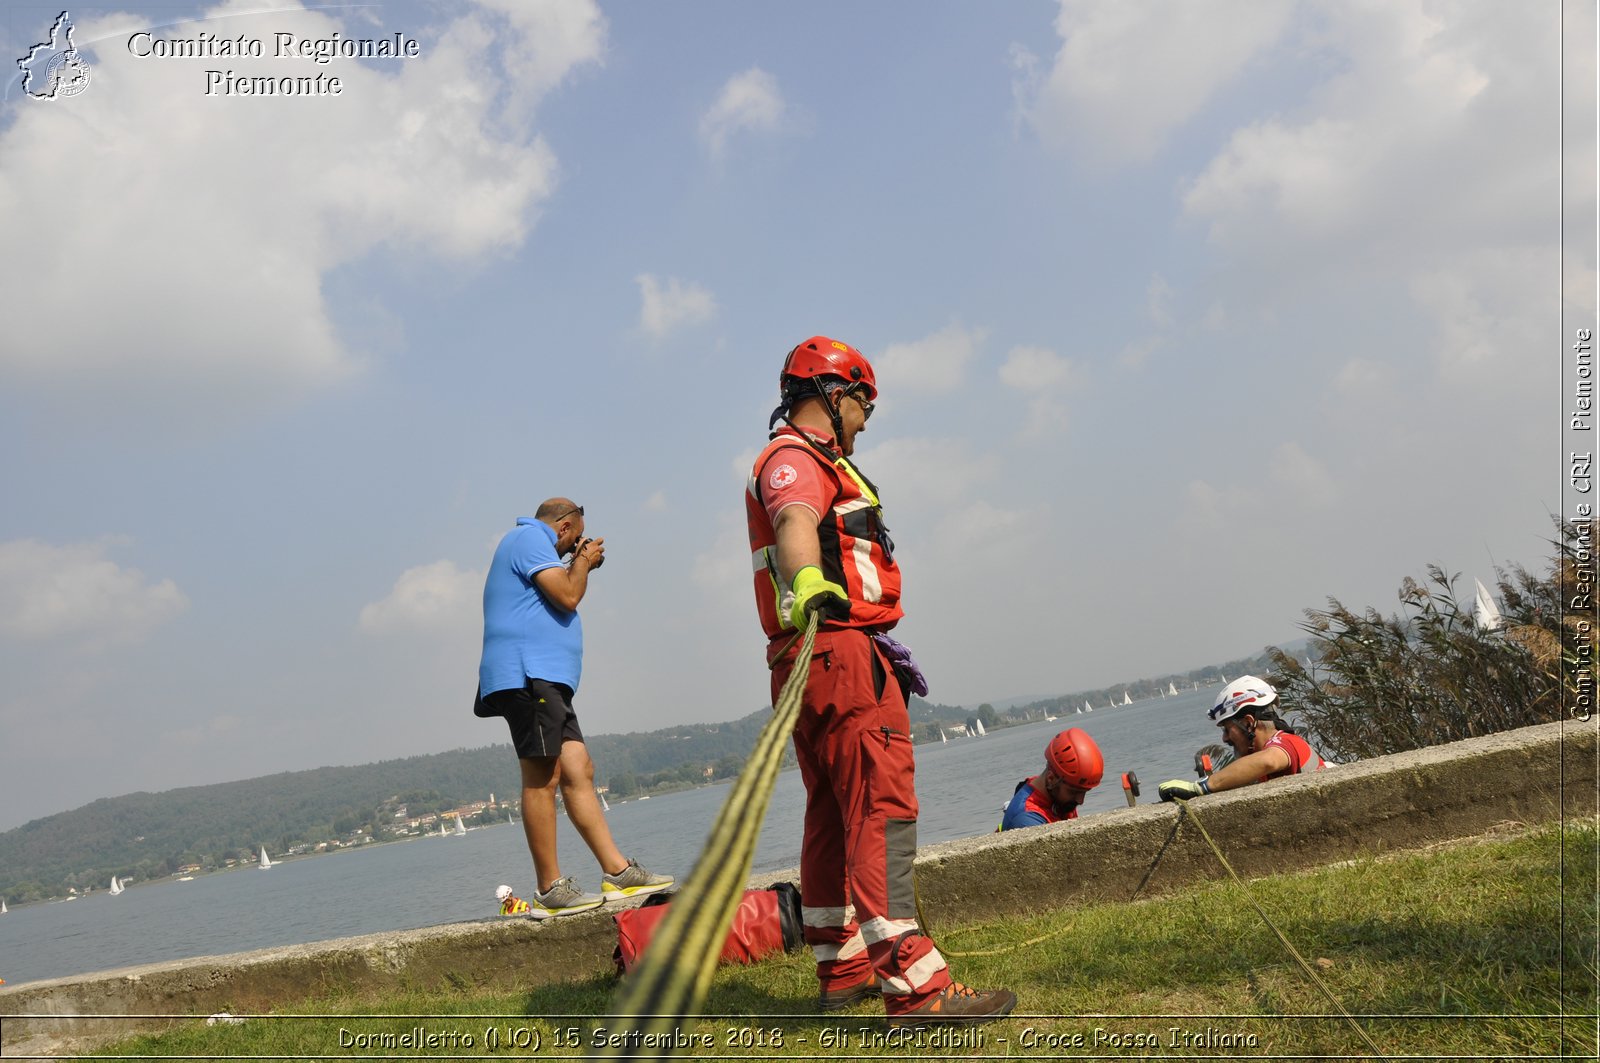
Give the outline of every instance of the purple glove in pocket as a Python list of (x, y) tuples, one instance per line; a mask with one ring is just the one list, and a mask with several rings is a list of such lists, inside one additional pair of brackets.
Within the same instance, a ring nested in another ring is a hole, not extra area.
[(869, 637), (881, 648), (896, 674), (901, 678), (912, 693), (922, 697), (927, 697), (929, 687), (909, 648), (883, 632), (870, 632)]

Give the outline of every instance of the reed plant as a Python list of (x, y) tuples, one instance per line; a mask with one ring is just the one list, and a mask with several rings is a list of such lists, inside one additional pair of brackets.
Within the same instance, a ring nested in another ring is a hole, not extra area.
[(1337, 759), (1363, 758), (1393, 753), (1561, 719), (1567, 705), (1592, 702), (1597, 628), (1593, 605), (1574, 610), (1575, 588), (1593, 584), (1592, 523), (1558, 522), (1553, 556), (1546, 572), (1533, 573), (1519, 565), (1495, 571), (1502, 623), (1493, 627), (1481, 625), (1474, 612), (1474, 595), (1457, 591), (1461, 576), (1429, 564), (1422, 582), (1406, 576), (1399, 591), (1402, 613), (1385, 616), (1371, 606), (1359, 614), (1334, 597), (1325, 609), (1308, 609), (1303, 627), (1314, 639), (1309, 664), (1274, 647), (1268, 651), (1274, 667), (1269, 680), (1277, 686), (1285, 704), (1312, 731), (1320, 751)]

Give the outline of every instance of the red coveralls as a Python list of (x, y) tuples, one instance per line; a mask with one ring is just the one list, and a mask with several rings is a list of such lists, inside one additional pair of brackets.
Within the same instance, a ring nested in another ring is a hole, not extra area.
[(810, 435), (836, 459), (832, 463), (791, 428), (781, 429), (754, 463), (746, 499), (757, 606), (769, 646), (774, 701), (794, 668), (797, 643), (788, 615), (789, 587), (777, 577), (774, 521), (781, 510), (799, 503), (818, 515), (823, 577), (846, 588), (851, 602), (847, 619), (827, 618), (818, 631), (794, 741), (807, 796), (801, 860), (801, 889), (805, 941), (812, 946), (823, 991), (851, 987), (877, 975), (889, 1015), (910, 1011), (951, 983), (944, 959), (916, 924), (912, 863), (916, 852), (914, 764), (905, 692), (867, 630), (887, 630), (900, 619), (900, 571), (883, 546), (888, 541), (873, 489), (835, 449), (831, 435)]

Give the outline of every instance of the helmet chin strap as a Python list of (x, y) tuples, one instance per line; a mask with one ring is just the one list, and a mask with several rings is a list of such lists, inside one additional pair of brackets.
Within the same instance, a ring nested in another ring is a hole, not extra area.
[[(834, 434), (834, 441), (842, 450), (843, 442), (843, 429), (842, 420), (837, 404), (829, 402), (829, 394), (819, 378), (811, 378), (809, 382), (828, 413)], [(794, 424), (789, 414), (792, 402), (786, 401), (775, 409), (769, 419), (768, 429), (770, 433), (776, 424), (780, 420), (801, 434), (805, 434)]]

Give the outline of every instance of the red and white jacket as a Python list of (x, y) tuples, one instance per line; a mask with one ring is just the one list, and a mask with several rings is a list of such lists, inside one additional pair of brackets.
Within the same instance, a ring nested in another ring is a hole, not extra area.
[(788, 505), (803, 504), (818, 514), (823, 577), (844, 587), (849, 595), (849, 614), (844, 620), (824, 615), (823, 628), (890, 628), (904, 615), (900, 605), (901, 573), (892, 556), (892, 548), (875, 488), (836, 448), (830, 435), (809, 434), (815, 446), (792, 427), (780, 428), (755, 462), (747, 486), (746, 506), (756, 602), (761, 624), (769, 640), (793, 632), (788, 606), (793, 597), (787, 585), (778, 577), (774, 520)]

